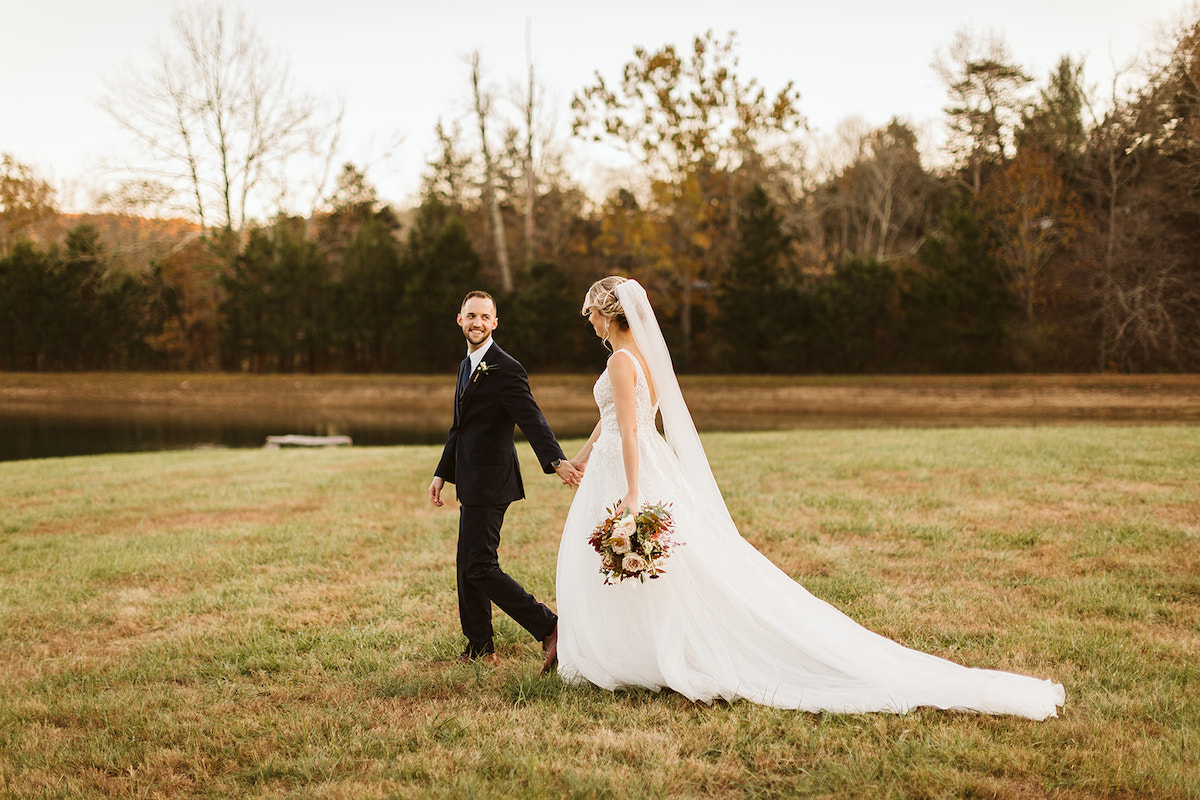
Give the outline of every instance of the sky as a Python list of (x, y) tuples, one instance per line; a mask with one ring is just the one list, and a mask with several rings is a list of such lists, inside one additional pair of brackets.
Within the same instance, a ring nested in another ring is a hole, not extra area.
[[(473, 134), (466, 56), (478, 49), (486, 79), (502, 92), (526, 78), (526, 25), (530, 28), (534, 69), (545, 92), (545, 112), (567, 140), (571, 97), (600, 74), (614, 81), (637, 47), (690, 46), (692, 39), (710, 29), (720, 38), (736, 31), (740, 76), (755, 79), (771, 94), (793, 81), (813, 136), (829, 135), (849, 116), (880, 126), (896, 115), (933, 137), (940, 136), (946, 93), (931, 64), (961, 29), (1002, 35), (1014, 60), (1041, 83), (1063, 54), (1085, 59), (1085, 79), (1106, 95), (1113, 73), (1153, 46), (1158, 30), (1195, 6), (1181, 0), (1020, 0), (992, 4), (959, 0), (723, 0), (604, 0), (585, 4), (566, 0), (245, 0), (220, 4), (228, 11), (243, 11), (265, 41), (290, 63), (295, 88), (340, 99), (345, 108), (339, 161), (359, 164), (385, 200), (404, 206), (415, 201), (426, 161), (436, 152), (434, 130), (437, 120), (462, 122), (465, 134)], [(103, 177), (100, 165), (107, 157), (134, 157), (130, 142), (98, 104), (127, 71), (149, 62), (156, 44), (170, 41), (173, 3), (165, 0), (0, 0), (0, 149), (51, 182), (66, 210), (85, 210)], [(614, 161), (611, 155), (575, 142), (568, 145), (569, 171), (587, 181), (600, 182)]]

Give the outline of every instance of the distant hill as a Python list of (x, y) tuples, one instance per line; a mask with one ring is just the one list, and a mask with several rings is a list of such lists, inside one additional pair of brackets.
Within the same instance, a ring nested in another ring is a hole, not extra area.
[(55, 214), (41, 221), (33, 231), (31, 238), (43, 247), (63, 242), (69, 230), (81, 225), (90, 225), (97, 230), (103, 247), (112, 257), (112, 264), (139, 275), (149, 271), (153, 262), (162, 255), (202, 234), (200, 226), (185, 219), (166, 219), (141, 217), (111, 213), (95, 214)]

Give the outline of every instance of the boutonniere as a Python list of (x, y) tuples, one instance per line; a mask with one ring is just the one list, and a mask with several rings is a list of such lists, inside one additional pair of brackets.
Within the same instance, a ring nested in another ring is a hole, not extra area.
[(485, 361), (481, 361), (476, 370), (472, 382), (477, 382), (481, 376), (485, 376), (498, 368), (496, 364), (489, 364)]

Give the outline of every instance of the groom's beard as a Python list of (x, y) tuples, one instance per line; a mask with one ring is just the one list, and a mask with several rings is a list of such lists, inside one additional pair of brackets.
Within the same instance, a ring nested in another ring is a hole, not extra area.
[(485, 330), (464, 330), (464, 335), (470, 347), (476, 349), (486, 343), (491, 336), (491, 331)]

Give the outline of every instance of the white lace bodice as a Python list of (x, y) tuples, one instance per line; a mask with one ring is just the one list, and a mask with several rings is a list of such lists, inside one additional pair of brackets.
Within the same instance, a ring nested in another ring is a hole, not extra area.
[[(601, 433), (597, 443), (610, 437), (619, 442), (619, 430), (612, 384), (608, 368), (596, 380), (593, 390), (593, 395), (600, 413)], [(651, 401), (649, 386), (640, 362), (628, 351), (623, 349), (616, 351), (626, 355), (634, 364), (637, 374), (635, 390), (636, 414), (639, 438), (656, 434), (655, 418), (657, 411)]]

